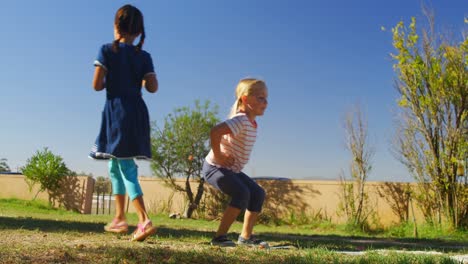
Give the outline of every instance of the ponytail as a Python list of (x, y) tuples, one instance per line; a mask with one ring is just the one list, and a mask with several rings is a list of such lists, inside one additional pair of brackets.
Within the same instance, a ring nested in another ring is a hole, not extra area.
[(241, 98), (239, 97), (234, 103), (231, 108), (230, 115), (229, 113), (229, 118), (231, 118), (236, 115), (238, 111), (240, 106), (241, 106), (242, 102)]
[(119, 42), (121, 38), (114, 40), (112, 45), (112, 49), (114, 52), (118, 52), (119, 44)]
[(143, 43), (144, 45), (145, 36), (145, 32), (144, 25), (142, 25), (142, 30), (139, 42), (136, 47), (136, 51), (141, 51), (142, 49)]

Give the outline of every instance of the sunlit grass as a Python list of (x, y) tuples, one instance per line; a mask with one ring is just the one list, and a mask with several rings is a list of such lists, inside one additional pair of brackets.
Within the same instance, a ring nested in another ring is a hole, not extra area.
[[(151, 215), (154, 224), (159, 227), (158, 233), (142, 243), (129, 243), (129, 235), (116, 235), (103, 232), (103, 225), (112, 219), (112, 215), (84, 215), (50, 207), (47, 202), (37, 201), (25, 201), (13, 199), (0, 199), (0, 236), (4, 239), (0, 244), (0, 263), (42, 263), (61, 262), (74, 263), (91, 262), (114, 263), (291, 263), (455, 263), (447, 254), (467, 254), (466, 241), (466, 234), (456, 233), (446, 233), (446, 239), (421, 238), (417, 240), (403, 236), (411, 231), (411, 225), (398, 232), (393, 229), (375, 236), (364, 234), (358, 236), (348, 233), (345, 225), (335, 225), (328, 222), (291, 226), (257, 225), (256, 233), (273, 245), (290, 245), (293, 249), (268, 251), (238, 247), (229, 249), (213, 247), (209, 245), (209, 241), (220, 222), (197, 219), (171, 219), (165, 214)], [(445, 254), (439, 255), (402, 254), (383, 253), (378, 249), (419, 250), (435, 249)], [(241, 229), (241, 223), (235, 222), (229, 235), (230, 239), (236, 239)], [(130, 233), (137, 222), (136, 214), (128, 214), (128, 220), (131, 226)], [(363, 252), (360, 256), (344, 255), (341, 251)], [(439, 230), (426, 234), (431, 237), (445, 230)], [(426, 235), (423, 226), (420, 234)]]

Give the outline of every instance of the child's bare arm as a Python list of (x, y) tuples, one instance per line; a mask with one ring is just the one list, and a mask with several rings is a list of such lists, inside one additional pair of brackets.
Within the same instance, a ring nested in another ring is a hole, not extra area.
[(103, 67), (97, 66), (96, 65), (93, 80), (93, 87), (96, 91), (100, 91), (104, 89), (105, 87), (105, 79), (106, 71)]
[(148, 92), (153, 93), (155, 93), (158, 89), (158, 81), (155, 74), (148, 74), (144, 77), (142, 85), (143, 85)]
[(224, 167), (229, 167), (233, 165), (234, 163), (234, 158), (226, 155), (226, 154), (221, 151), (220, 145), (222, 136), (231, 133), (231, 131), (228, 125), (224, 122), (217, 125), (211, 129), (210, 136), (211, 147), (213, 151), (215, 162), (220, 165)]

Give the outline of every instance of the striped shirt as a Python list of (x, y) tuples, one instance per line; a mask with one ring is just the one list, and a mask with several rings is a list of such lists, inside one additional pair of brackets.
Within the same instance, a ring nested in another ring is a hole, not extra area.
[[(220, 145), (221, 151), (229, 156), (234, 157), (235, 162), (231, 167), (227, 168), (237, 173), (241, 171), (247, 163), (256, 140), (257, 128), (256, 122), (251, 122), (245, 113), (238, 113), (233, 117), (225, 121), (232, 133), (223, 135)], [(206, 158), (207, 163), (218, 167), (222, 167), (215, 163), (213, 151), (211, 150)]]

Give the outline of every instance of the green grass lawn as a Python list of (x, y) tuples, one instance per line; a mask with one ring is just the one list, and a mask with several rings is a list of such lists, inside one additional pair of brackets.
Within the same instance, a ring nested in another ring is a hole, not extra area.
[[(46, 203), (8, 199), (0, 200), (0, 263), (144, 263), (322, 263), (457, 263), (448, 256), (455, 255), (468, 254), (467, 232), (444, 233), (444, 238), (435, 238), (442, 231), (422, 232), (427, 237), (416, 239), (400, 237), (394, 238), (392, 230), (373, 235), (362, 233), (348, 233), (344, 227), (330, 224), (293, 226), (272, 226), (258, 225), (255, 229), (258, 236), (273, 245), (291, 245), (294, 249), (282, 250), (265, 250), (240, 247), (230, 248), (210, 247), (209, 242), (219, 222), (213, 221), (186, 219), (170, 219), (165, 215), (151, 215), (153, 224), (159, 228), (157, 234), (140, 243), (128, 242), (130, 235), (116, 235), (103, 232), (103, 225), (113, 218), (109, 215), (86, 215), (50, 208)], [(391, 252), (382, 249), (413, 251), (435, 250), (443, 254), (429, 255)], [(234, 223), (229, 238), (236, 239), (241, 229), (241, 223)], [(131, 232), (137, 223), (136, 214), (129, 214), (128, 218)], [(341, 253), (341, 251), (366, 252), (363, 256), (355, 256)]]

